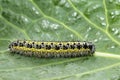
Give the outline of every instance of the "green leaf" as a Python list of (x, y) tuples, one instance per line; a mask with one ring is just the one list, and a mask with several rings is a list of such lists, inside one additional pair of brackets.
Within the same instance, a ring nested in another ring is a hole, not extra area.
[[(51, 80), (55, 79), (64, 80), (118, 80), (120, 79), (120, 1), (118, 0), (0, 0), (0, 80)], [(24, 39), (29, 40), (33, 40), (56, 41), (73, 41), (77, 40), (86, 41), (93, 41), (96, 46), (96, 51), (94, 56), (92, 57), (69, 58), (54, 58), (48, 59), (32, 57), (21, 56), (16, 54), (14, 55), (10, 54), (9, 49), (8, 51), (8, 46), (10, 42), (17, 39), (23, 40)]]

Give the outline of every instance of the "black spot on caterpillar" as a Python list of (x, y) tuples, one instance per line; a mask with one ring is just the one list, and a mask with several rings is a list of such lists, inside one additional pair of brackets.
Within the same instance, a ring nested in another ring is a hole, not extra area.
[(81, 42), (79, 41), (75, 42), (63, 41), (65, 42), (61, 41), (63, 42), (58, 41), (54, 42), (46, 42), (34, 41), (20, 40), (16, 40), (18, 41), (14, 41), (10, 43), (9, 48), (9, 49), (11, 53), (15, 53), (28, 56), (35, 56), (43, 58), (51, 57), (49, 58), (56, 57), (75, 57), (88, 56), (92, 56), (94, 54), (95, 50), (95, 45), (91, 42), (87, 42), (85, 41)]

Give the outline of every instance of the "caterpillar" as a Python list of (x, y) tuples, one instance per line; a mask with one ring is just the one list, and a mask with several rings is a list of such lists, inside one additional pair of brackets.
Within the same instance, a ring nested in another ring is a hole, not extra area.
[(95, 45), (91, 42), (82, 41), (84, 42), (77, 41), (77, 42), (72, 41), (74, 42), (64, 41), (59, 41), (51, 42), (53, 41), (49, 42), (38, 41), (24, 40), (18, 40), (11, 42), (9, 45), (9, 49), (11, 53), (15, 53), (28, 56), (34, 56), (42, 58), (46, 58), (59, 57), (75, 57), (88, 56), (92, 56), (94, 54), (95, 50)]

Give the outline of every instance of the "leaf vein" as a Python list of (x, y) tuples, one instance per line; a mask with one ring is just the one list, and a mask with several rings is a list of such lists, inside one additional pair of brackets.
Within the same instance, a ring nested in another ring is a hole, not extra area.
[[(119, 45), (120, 45), (120, 42), (114, 39), (108, 32), (109, 31), (105, 32), (107, 31), (103, 29), (98, 26), (92, 22), (79, 10), (78, 10), (70, 0), (68, 0), (68, 1), (75, 11), (76, 11), (83, 16), (86, 20), (87, 21), (96, 28), (100, 30), (106, 34), (112, 41)], [(107, 24), (108, 26), (108, 23)]]
[(43, 12), (37, 5), (34, 1), (31, 1), (31, 2), (39, 11), (44, 17), (56, 22), (60, 24), (65, 27), (65, 28), (73, 33), (77, 36), (79, 36), (77, 37), (83, 40), (83, 37), (76, 31), (66, 25), (60, 21), (52, 17), (48, 16), (45, 14)]
[(15, 29), (16, 29), (23, 33), (24, 35), (25, 33), (26, 38), (30, 40), (30, 38), (26, 32), (25, 30), (21, 29), (7, 20), (3, 17), (1, 15), (0, 18), (2, 19), (9, 25)]
[[(49, 80), (53, 80), (60, 79), (58, 80), (65, 79), (71, 77), (81, 77), (87, 74), (91, 74), (101, 71), (109, 69), (120, 65), (120, 63), (116, 63), (105, 67), (100, 68), (89, 71), (83, 72), (84, 73), (79, 73), (72, 75), (68, 75), (59, 77), (49, 78)], [(46, 80), (45, 78), (44, 80)]]
[(106, 4), (106, 0), (103, 0), (104, 10), (105, 10), (106, 22), (107, 23), (106, 26), (106, 31), (108, 31), (109, 25), (108, 16), (108, 12)]

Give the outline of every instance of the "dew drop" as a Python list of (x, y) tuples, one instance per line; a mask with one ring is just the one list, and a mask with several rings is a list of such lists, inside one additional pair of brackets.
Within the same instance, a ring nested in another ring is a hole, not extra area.
[(72, 17), (70, 17), (69, 16), (68, 21), (74, 22), (74, 21), (78, 19), (74, 17), (70, 18)]
[(35, 9), (35, 7), (32, 7), (33, 12)]
[(112, 28), (112, 32), (113, 31), (115, 35), (119, 33), (119, 29), (115, 28)]
[(117, 47), (117, 45), (111, 44), (109, 44), (108, 47), (108, 49), (113, 49)]
[(114, 45), (110, 47), (112, 48), (112, 49), (116, 47)]
[(94, 42), (98, 42), (98, 39), (95, 39)]
[(119, 31), (117, 29), (114, 33), (114, 34), (118, 34)]
[(58, 29), (59, 25), (57, 24), (52, 24), (49, 26), (53, 29)]
[(70, 34), (70, 37), (73, 38), (73, 34)]
[(112, 11), (111, 14), (112, 18), (111, 16), (112, 19), (115, 18), (115, 17), (120, 15), (120, 11)]
[(111, 15), (114, 15), (114, 12), (111, 12)]
[(65, 5), (66, 8), (69, 8), (70, 6), (67, 2)]
[(73, 12), (72, 16), (75, 16), (73, 17), (77, 16), (77, 12)]
[(102, 26), (106, 26), (106, 23), (104, 22), (101, 23)]
[(112, 16), (112, 19), (116, 17), (114, 16)]
[(111, 12), (111, 13), (112, 18), (116, 17), (114, 16), (114, 12)]
[(37, 11), (34, 13), (39, 14), (39, 12)]
[(48, 28), (50, 23), (48, 20), (42, 20), (42, 24), (43, 28)]
[(92, 28), (90, 26), (87, 30), (88, 33)]
[(115, 11), (115, 15), (119, 15), (120, 13), (119, 11)]
[(28, 20), (29, 19), (25, 18), (25, 21), (28, 22)]
[(23, 16), (20, 17), (24, 20), (22, 21), (28, 22), (28, 19)]
[(102, 20), (103, 22), (104, 18), (105, 17), (99, 17), (101, 21)]
[(97, 5), (93, 6), (93, 9), (97, 9), (99, 6), (100, 5)]
[(32, 9), (36, 14), (40, 14), (39, 13), (35, 8), (36, 7), (32, 7)]

